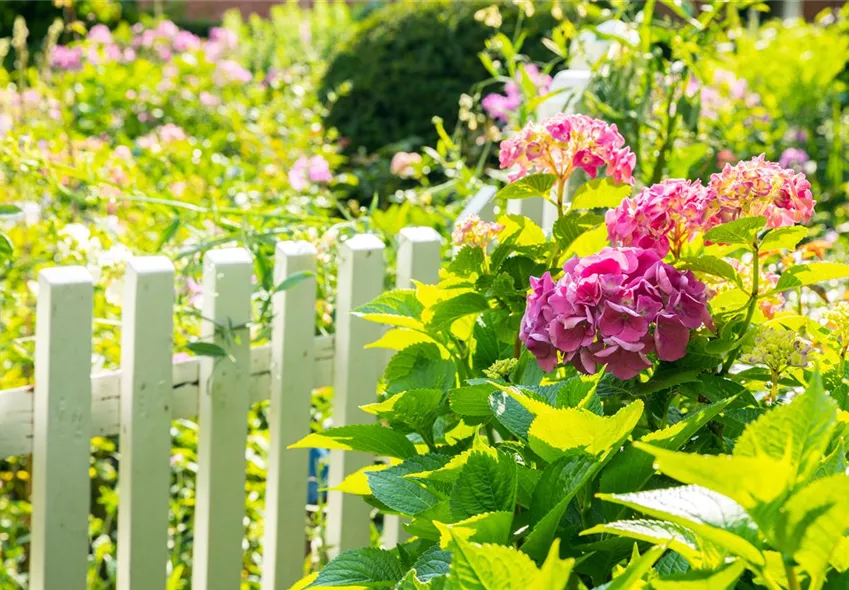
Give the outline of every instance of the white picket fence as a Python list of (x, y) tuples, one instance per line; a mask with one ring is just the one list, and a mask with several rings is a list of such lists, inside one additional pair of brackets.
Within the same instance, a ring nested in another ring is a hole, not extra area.
[[(174, 270), (170, 261), (162, 256), (132, 258), (126, 270), (120, 370), (91, 376), (92, 278), (83, 266), (44, 269), (39, 275), (34, 386), (0, 391), (0, 458), (33, 453), (30, 588), (34, 590), (83, 590), (86, 586), (90, 497), (89, 456), (92, 436), (119, 436), (118, 589), (153, 590), (166, 587), (170, 465), (170, 425), (173, 418), (198, 418), (198, 458), (192, 588), (215, 590), (238, 589), (241, 580), (245, 501), (247, 416), (250, 404), (269, 398), (270, 441), (264, 518), (263, 589), (280, 590), (301, 577), (304, 557), (308, 451), (285, 448), (309, 433), (311, 391), (316, 387), (334, 386), (334, 425), (366, 420), (358, 406), (373, 402), (386, 358), (385, 351), (363, 348), (381, 335), (381, 327), (353, 316), (350, 311), (384, 291), (384, 243), (374, 235), (357, 235), (340, 245), (336, 334), (316, 338), (314, 277), (274, 295), (271, 345), (251, 348), (246, 324), (250, 321), (253, 263), (248, 251), (240, 248), (213, 250), (204, 256), (202, 336), (224, 348), (232, 358), (205, 357), (172, 364)], [(436, 282), (441, 259), (441, 237), (432, 228), (406, 228), (398, 235), (397, 286), (408, 287), (412, 280)], [(359, 498), (328, 493), (327, 540), (334, 552), (369, 544), (369, 507)], [(297, 272), (316, 270), (315, 248), (307, 242), (280, 242), (276, 248), (275, 282)], [(364, 455), (331, 452), (330, 485), (370, 461)], [(384, 543), (390, 546), (397, 542), (398, 519), (387, 519)]]

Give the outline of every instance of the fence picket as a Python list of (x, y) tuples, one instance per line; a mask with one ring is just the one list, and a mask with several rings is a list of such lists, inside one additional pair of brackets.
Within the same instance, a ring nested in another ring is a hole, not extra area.
[(93, 286), (90, 273), (83, 266), (45, 269), (39, 275), (36, 324), (35, 387), (33, 422), (33, 471), (30, 588), (34, 590), (84, 590), (86, 585), (90, 491), (89, 468), (91, 421), (91, 359)]
[(207, 590), (231, 590), (240, 586), (244, 524), (247, 418), (250, 401), (250, 339), (246, 325), (251, 318), (252, 264), (249, 252), (241, 247), (209, 251), (204, 258), (203, 288), (204, 292), (202, 334), (205, 340), (220, 346), (228, 353), (227, 357), (206, 357), (201, 358), (198, 409), (198, 462), (192, 587)]
[[(273, 302), (271, 385), (269, 412), (270, 441), (266, 496), (262, 590), (281, 590), (290, 586), (302, 576), (306, 541), (305, 505), (307, 497), (307, 483), (309, 451), (304, 449), (287, 450), (287, 446), (309, 434), (311, 393), (314, 383), (313, 372), (303, 369), (314, 364), (316, 280), (313, 276), (286, 290), (275, 294)], [(274, 283), (278, 284), (295, 273), (305, 271), (314, 273), (316, 269), (316, 249), (311, 243), (301, 241), (277, 243)]]
[[(377, 340), (381, 334), (381, 326), (353, 316), (350, 311), (376, 297), (384, 290), (384, 245), (375, 235), (363, 234), (351, 238), (340, 246), (337, 294), (333, 419), (336, 426), (363, 421), (366, 415), (359, 410), (359, 406), (375, 401), (377, 384), (385, 364), (385, 356), (382, 350), (364, 349), (365, 345)], [(327, 539), (330, 555), (335, 556), (338, 552), (369, 544), (369, 522), (370, 508), (361, 498), (331, 490), (328, 494)], [(371, 459), (364, 454), (333, 450), (330, 454), (329, 483), (331, 487), (338, 485), (346, 475), (371, 463)]]
[[(398, 249), (396, 269), (396, 288), (405, 289), (413, 287), (413, 280), (427, 284), (434, 284), (438, 282), (441, 262), (441, 254), (442, 238), (436, 230), (430, 227), (407, 227), (400, 231), (398, 237)], [(401, 520), (397, 515), (385, 514), (384, 518), (383, 531), (383, 545), (387, 548), (392, 548), (409, 537), (401, 526)]]
[(172, 364), (174, 271), (172, 263), (163, 256), (134, 258), (129, 262), (125, 278), (125, 292), (123, 304), (121, 360), (120, 441), (117, 590), (152, 590), (165, 587), (168, 556), (168, 512), (170, 493), (170, 430), (172, 395)]

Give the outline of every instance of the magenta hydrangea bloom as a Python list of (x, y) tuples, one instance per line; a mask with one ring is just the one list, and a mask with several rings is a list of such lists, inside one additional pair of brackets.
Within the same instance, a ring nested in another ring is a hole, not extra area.
[(708, 204), (715, 197), (710, 189), (702, 185), (699, 180), (694, 181), (670, 179), (643, 189), (634, 197), (625, 199), (616, 209), (609, 210), (606, 214), (606, 223), (611, 243), (623, 246), (632, 246), (655, 250), (661, 258), (666, 256), (671, 249), (676, 257), (680, 256), (683, 245), (704, 229)]
[(561, 359), (570, 362), (581, 372), (593, 374), (604, 364), (619, 379), (630, 379), (652, 365), (648, 355), (654, 354), (663, 361), (674, 361), (683, 357), (692, 331), (704, 325), (713, 327), (706, 303), (706, 288), (690, 271), (681, 271), (663, 262), (655, 250), (625, 247), (604, 249), (598, 254), (581, 258), (574, 257), (564, 265), (564, 275), (555, 283), (548, 272), (540, 278), (531, 277), (531, 287), (519, 337), (545, 371), (551, 372)]
[(811, 190), (811, 186), (804, 174), (785, 168), (776, 163), (765, 160), (764, 154), (750, 160), (741, 162), (733, 166), (727, 164), (721, 173), (713, 174), (708, 185), (718, 197), (710, 203), (708, 224), (712, 226), (742, 217), (764, 216), (767, 220), (767, 227), (774, 228), (808, 222), (812, 216), (815, 203)]
[(584, 115), (574, 115), (559, 113), (540, 123), (530, 122), (514, 137), (501, 141), (499, 159), (501, 169), (512, 169), (509, 177), (511, 182), (532, 173), (549, 173), (565, 180), (576, 168), (582, 168), (592, 179), (597, 176), (601, 168), (606, 166), (606, 175), (611, 177), (617, 182), (633, 183), (633, 172), (636, 162), (636, 157), (625, 144), (625, 140), (615, 126)]

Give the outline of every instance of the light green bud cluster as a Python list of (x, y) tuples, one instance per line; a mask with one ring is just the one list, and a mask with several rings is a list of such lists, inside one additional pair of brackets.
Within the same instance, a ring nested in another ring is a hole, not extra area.
[(810, 350), (810, 346), (796, 335), (793, 331), (781, 328), (769, 327), (761, 327), (752, 343), (741, 357), (741, 361), (754, 365), (762, 365), (767, 367), (776, 378), (790, 367), (805, 367), (808, 363), (808, 354)]
[(499, 360), (492, 364), (489, 368), (484, 370), (483, 372), (489, 379), (502, 379), (511, 373), (516, 366), (518, 361), (514, 358), (506, 359)]

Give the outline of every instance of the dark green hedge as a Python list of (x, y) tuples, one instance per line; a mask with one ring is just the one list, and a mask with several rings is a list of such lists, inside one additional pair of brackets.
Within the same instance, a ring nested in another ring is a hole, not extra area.
[[(477, 56), (494, 29), (474, 20), (474, 13), (493, 2), (432, 0), (403, 0), (380, 8), (355, 28), (347, 42), (336, 52), (325, 76), (322, 90), (325, 96), (346, 81), (352, 82), (351, 91), (332, 105), (326, 123), (339, 129), (341, 135), (350, 139), (349, 151), (365, 146), (370, 152), (388, 144), (414, 137), (430, 145), (437, 140), (431, 120), (434, 115), (441, 116), (449, 126), (456, 120), (459, 95), (469, 91), (472, 85), (489, 77)], [(521, 50), (535, 59), (547, 61), (554, 55), (542, 46), (541, 40), (556, 23), (543, 3), (538, 3), (536, 15), (523, 21), (522, 28), (529, 37)], [(502, 31), (512, 38), (518, 17), (518, 7), (505, 3), (499, 5), (503, 18)]]

